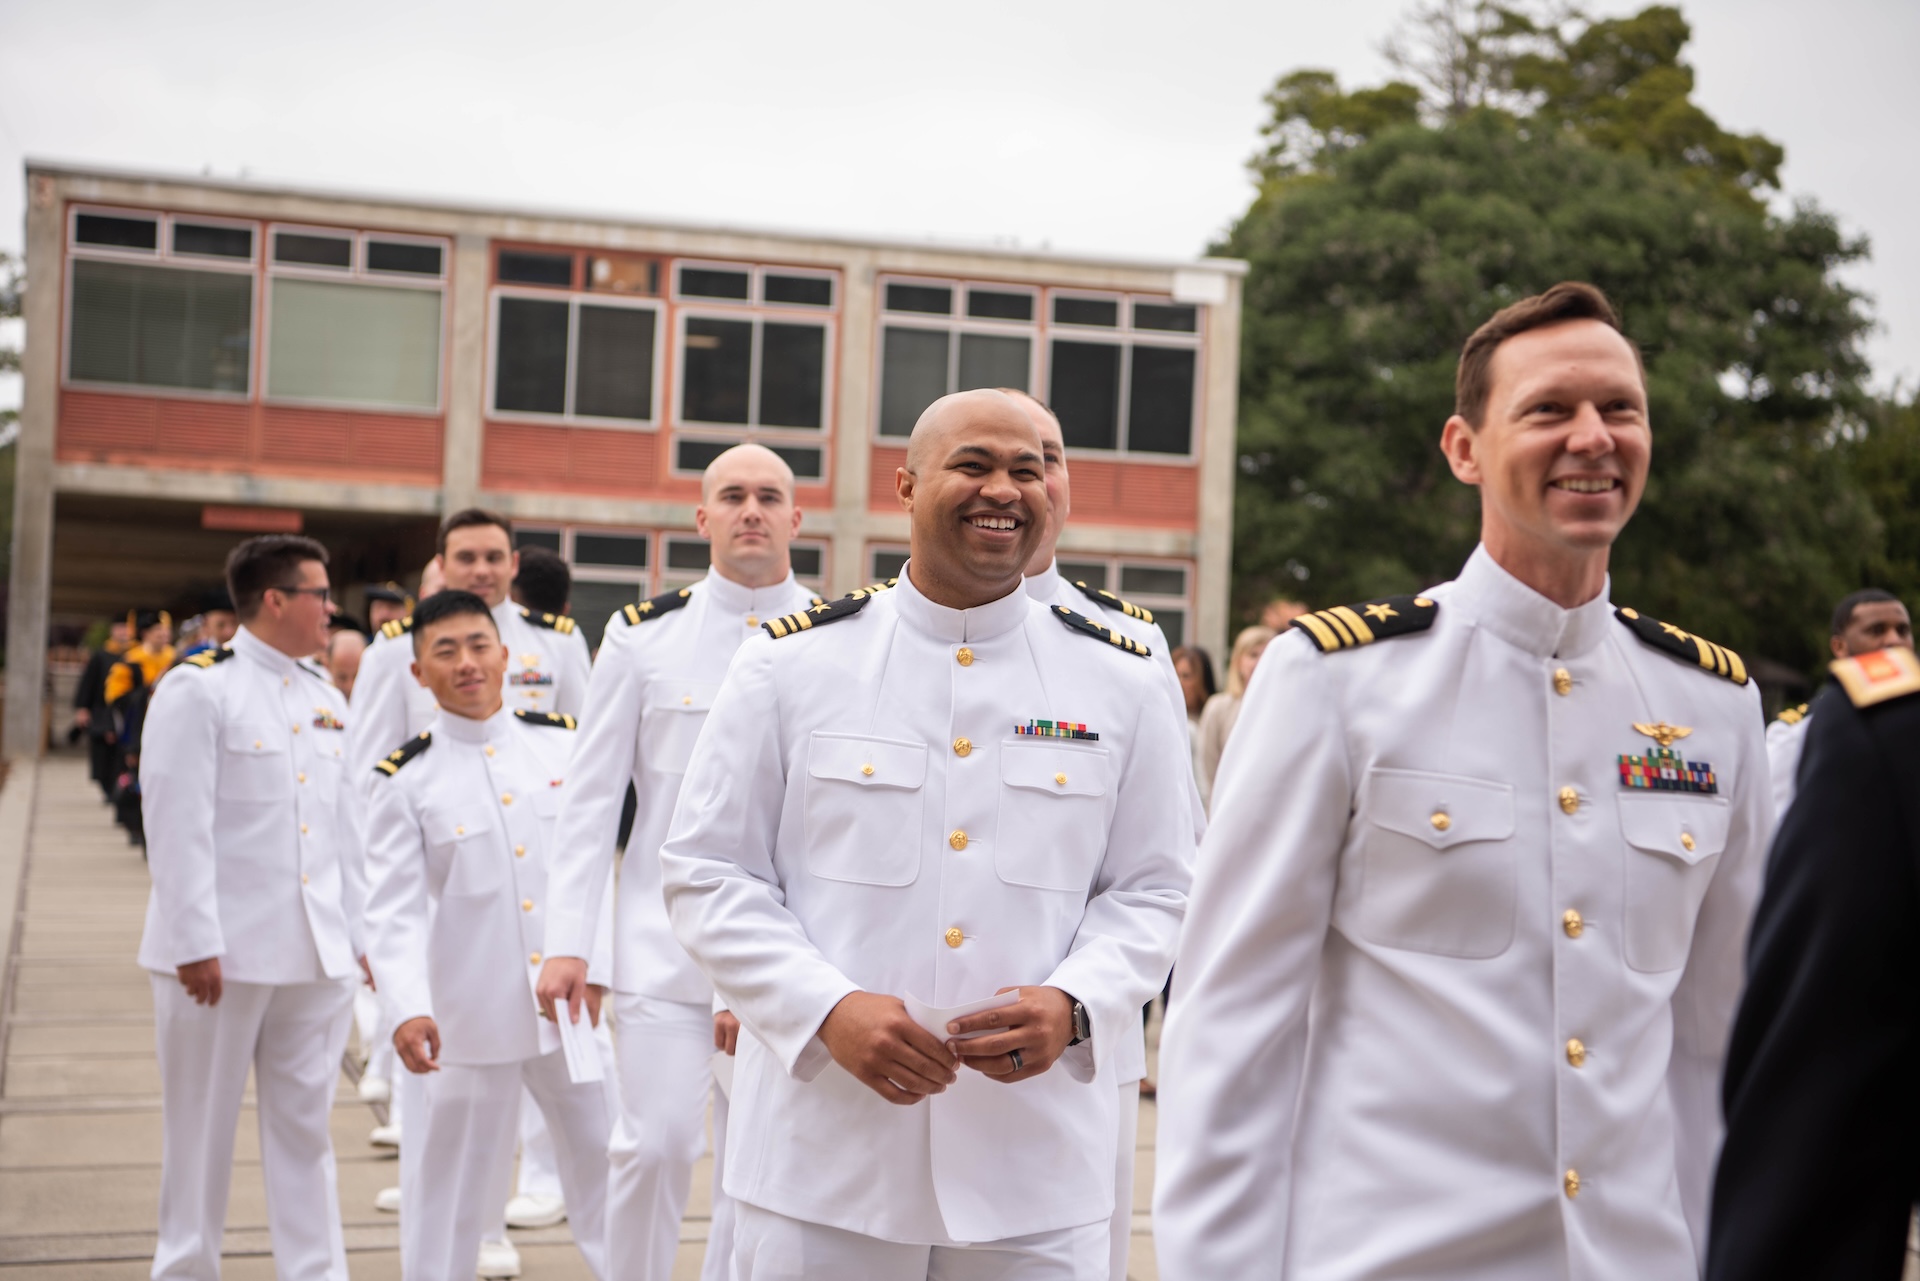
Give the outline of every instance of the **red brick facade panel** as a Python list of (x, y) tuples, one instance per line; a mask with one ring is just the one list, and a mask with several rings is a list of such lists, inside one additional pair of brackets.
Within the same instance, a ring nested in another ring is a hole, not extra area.
[(869, 510), (881, 512), (900, 512), (895, 482), (896, 471), (905, 465), (907, 451), (901, 447), (875, 445), (871, 450), (869, 481)]
[(655, 488), (655, 455), (657, 438), (654, 433), (534, 424), (490, 422), (485, 425), (481, 485), (486, 489), (510, 491), (523, 490), (626, 496), (650, 495)]
[(1199, 469), (1189, 466), (1087, 459), (1070, 461), (1074, 520), (1114, 525), (1192, 529), (1198, 519)]

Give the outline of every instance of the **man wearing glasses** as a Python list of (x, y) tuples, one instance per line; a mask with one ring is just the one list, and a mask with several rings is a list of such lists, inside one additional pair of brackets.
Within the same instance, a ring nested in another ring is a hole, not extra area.
[(218, 1275), (236, 1129), (250, 1068), (255, 1077), (269, 1222), (277, 1272), (284, 1277), (347, 1278), (328, 1119), (347, 1033), (363, 891), (348, 845), (343, 783), (346, 701), (315, 665), (301, 660), (326, 642), (331, 611), (326, 549), (307, 537), (272, 535), (243, 541), (228, 558), (227, 578), (241, 626), (230, 646), (193, 655), (160, 682), (147, 718), (141, 773), (152, 889), (138, 961), (151, 974), (162, 1085), (163, 1165), (159, 1239), (152, 1274), (157, 1281)]

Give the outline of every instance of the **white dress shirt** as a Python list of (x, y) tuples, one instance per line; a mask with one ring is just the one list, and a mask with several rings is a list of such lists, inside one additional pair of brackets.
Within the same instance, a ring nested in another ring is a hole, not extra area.
[(751, 590), (714, 571), (687, 589), (612, 614), (588, 684), (587, 704), (594, 709), (576, 739), (554, 862), (548, 951), (555, 956), (582, 956), (598, 920), (628, 784), (636, 789), (637, 809), (619, 879), (616, 925), (614, 989), (686, 1003), (709, 1002), (713, 988), (673, 935), (662, 900), (658, 856), (695, 742), (735, 651), (767, 621), (808, 608), (816, 600), (790, 576), (778, 585)]
[[(1481, 548), (1455, 581), (1427, 592), (1439, 611), (1428, 631), (1322, 655), (1304, 633), (1281, 635), (1263, 657), (1221, 765), (1163, 1049), (1155, 1232), (1162, 1276), (1174, 1281), (1269, 1276), (1291, 1281), (1420, 1277), (1429, 1281), (1608, 1281), (1696, 1277), (1719, 1127), (1718, 1077), (1742, 976), (1743, 941), (1761, 875), (1769, 817), (1758, 695), (1641, 642), (1605, 597), (1563, 610), (1508, 574)], [(1716, 794), (1626, 788), (1620, 760), (1658, 750), (1636, 725), (1688, 728), (1672, 750), (1716, 773)]]
[[(511, 1063), (560, 1048), (553, 1024), (538, 1018), (535, 994), (547, 926), (548, 868), (554, 825), (564, 793), (572, 733), (566, 726), (526, 720), (506, 707), (482, 721), (441, 712), (412, 756), (376, 771), (368, 856), (370, 960), (395, 1027), (421, 1015), (436, 1019), (447, 1063), (479, 1064)], [(590, 972), (590, 982), (606, 985), (607, 974)]]
[(355, 970), (358, 920), (365, 892), (356, 860), (343, 858), (349, 831), (342, 806), (346, 700), (326, 678), (241, 627), (223, 658), (217, 650), (205, 666), (190, 660), (165, 675), (155, 689), (142, 740), (140, 775), (152, 888), (138, 960), (149, 971), (172, 974), (182, 964), (218, 957), (224, 982), (290, 984), (345, 977)]
[[(934, 1245), (997, 1240), (1107, 1220), (1114, 1204), (1115, 1054), (1130, 1039), (1171, 958), (1190, 876), (1192, 823), (1180, 777), (1185, 747), (1163, 724), (1168, 714), (1154, 666), (1105, 640), (1077, 632), (1022, 590), (966, 612), (936, 605), (911, 586), (906, 572), (855, 615), (777, 639), (756, 636), (738, 652), (697, 743), (661, 860), (668, 913), (678, 936), (746, 1027), (734, 1076), (725, 1190), (774, 1213), (893, 1241)], [(816, 1031), (836, 1004), (855, 989), (957, 1005), (1015, 985), (1055, 985), (1087, 1006), (1094, 1035), (1044, 1075), (1007, 1087), (966, 1068), (947, 1091), (911, 1108), (889, 1104), (834, 1063)], [(1019, 734), (1036, 721), (1081, 725), (1098, 739)]]

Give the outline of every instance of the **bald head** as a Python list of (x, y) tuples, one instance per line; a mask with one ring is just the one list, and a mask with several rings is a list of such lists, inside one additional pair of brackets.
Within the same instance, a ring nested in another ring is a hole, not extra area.
[(1057, 417), (1050, 408), (1026, 392), (1012, 388), (998, 389), (1023, 409), (1036, 428), (1042, 445), (1048, 500), (1048, 513), (1043, 537), (1026, 569), (1028, 577), (1048, 572), (1053, 568), (1058, 541), (1071, 510), (1070, 480), (1066, 460), (1063, 432)]
[(757, 485), (770, 482), (779, 484), (791, 502), (796, 479), (789, 465), (770, 449), (760, 444), (744, 443), (726, 449), (709, 464), (702, 476), (702, 503), (711, 502), (714, 494), (728, 482), (740, 482)]
[(790, 570), (790, 542), (798, 530), (802, 515), (794, 502), (794, 474), (787, 463), (766, 446), (748, 443), (730, 447), (713, 460), (702, 476), (702, 500), (696, 511), (696, 529), (710, 543), (710, 561), (716, 573), (744, 587), (757, 588), (772, 586), (786, 580)]
[(908, 441), (906, 471), (916, 475), (922, 474), (929, 459), (944, 456), (955, 435), (1001, 424), (1031, 436), (1037, 456), (1040, 440), (1032, 419), (1022, 406), (1006, 393), (991, 388), (947, 394), (930, 404), (917, 421)]

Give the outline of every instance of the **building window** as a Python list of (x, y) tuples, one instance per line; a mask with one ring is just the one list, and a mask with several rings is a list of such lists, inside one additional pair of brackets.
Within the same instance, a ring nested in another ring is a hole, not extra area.
[(879, 434), (904, 438), (930, 402), (951, 392), (987, 387), (1032, 388), (1036, 292), (1001, 286), (890, 280), (882, 283), (883, 324), (881, 328)]
[(898, 577), (905, 565), (909, 555), (908, 548), (901, 546), (883, 546), (870, 547), (868, 555), (868, 582), (881, 582)]
[(445, 241), (347, 230), (275, 226), (270, 233), (267, 396), (273, 400), (432, 412), (440, 403), (446, 246)]
[(1184, 456), (1192, 454), (1199, 356), (1197, 307), (1160, 300), (1056, 293), (1052, 298), (1047, 402), (1059, 418), (1068, 449), (1093, 449), (1131, 453)]
[(1133, 603), (1149, 609), (1172, 647), (1184, 644), (1192, 607), (1190, 587), (1193, 569), (1189, 563), (1142, 561), (1066, 554), (1057, 559), (1058, 572), (1070, 582), (1083, 582), (1094, 589), (1112, 591)]
[(255, 224), (132, 211), (76, 209), (70, 218), (66, 369), (71, 382), (244, 396), (250, 391), (256, 274), (254, 255)]
[[(743, 442), (739, 439), (715, 439), (678, 434), (675, 443), (672, 469), (679, 473), (700, 474), (725, 450)], [(763, 445), (786, 462), (799, 481), (818, 481), (824, 478), (825, 450), (819, 447), (790, 444), (776, 438), (754, 438), (754, 442)]]
[(679, 420), (691, 424), (730, 425), (817, 431), (824, 426), (828, 337), (826, 324), (787, 321), (758, 316), (746, 317), (683, 313), (681, 343), (681, 394)]
[(651, 424), (656, 420), (655, 375), (660, 329), (657, 305), (596, 299), (583, 295), (560, 297), (502, 292), (496, 296), (493, 406), (496, 413), (548, 415), (620, 425)]

